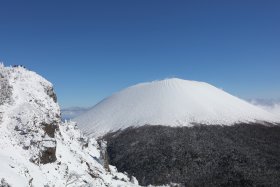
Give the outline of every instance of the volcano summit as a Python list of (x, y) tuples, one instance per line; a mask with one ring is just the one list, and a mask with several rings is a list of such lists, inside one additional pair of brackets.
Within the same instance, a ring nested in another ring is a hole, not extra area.
[(184, 80), (175, 78), (145, 83), (141, 83), (114, 94), (110, 97), (106, 98), (86, 113), (80, 116), (75, 119), (83, 130), (89, 135), (98, 136), (102, 135), (132, 126), (137, 127), (144, 125), (160, 125), (176, 127), (179, 126), (193, 126), (196, 124), (219, 125), (231, 125), (243, 122), (247, 123), (254, 122), (268, 122), (272, 123), (280, 120), (274, 115), (225, 92), (207, 83), (201, 82)]

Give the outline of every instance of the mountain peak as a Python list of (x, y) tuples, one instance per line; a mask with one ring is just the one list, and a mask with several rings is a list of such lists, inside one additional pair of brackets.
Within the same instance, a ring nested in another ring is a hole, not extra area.
[(154, 125), (181, 126), (192, 126), (197, 123), (204, 124), (214, 125), (218, 124), (223, 125), (231, 125), (240, 122), (266, 121), (271, 122), (279, 120), (275, 116), (238, 98), (227, 93), (205, 82), (192, 81), (174, 78), (137, 84), (120, 91), (105, 99), (98, 104), (89, 111), (75, 119), (83, 130), (88, 134), (96, 136), (103, 135), (108, 132), (126, 128), (131, 126)]
[[(196, 81), (192, 80), (186, 80), (174, 77), (172, 78), (168, 78), (160, 80), (155, 80), (150, 82), (140, 83), (133, 86), (139, 86), (144, 85), (151, 84), (158, 85), (156, 84), (163, 86), (174, 85), (174, 86), (182, 84), (209, 84), (205, 82)], [(131, 87), (133, 87), (132, 85)]]

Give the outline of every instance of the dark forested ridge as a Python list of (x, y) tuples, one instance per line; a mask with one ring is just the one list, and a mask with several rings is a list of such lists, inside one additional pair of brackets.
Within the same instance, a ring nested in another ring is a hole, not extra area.
[(238, 124), (231, 126), (212, 126), (202, 125), (191, 127), (143, 126), (136, 128), (129, 128), (119, 132), (109, 134), (104, 137), (108, 142), (107, 150), (109, 158), (110, 164), (115, 165), (119, 171), (126, 172), (136, 177), (142, 185), (154, 184), (158, 185), (172, 182), (181, 184), (183, 186), (280, 186), (280, 126), (265, 125), (257, 124)]

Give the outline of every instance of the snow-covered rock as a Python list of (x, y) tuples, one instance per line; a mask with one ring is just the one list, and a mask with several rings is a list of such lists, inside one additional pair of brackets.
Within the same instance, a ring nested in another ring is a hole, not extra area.
[(138, 84), (123, 90), (105, 99), (99, 103), (89, 111), (74, 119), (82, 130), (89, 135), (98, 137), (112, 131), (116, 131), (120, 129), (124, 129), (131, 126), (154, 125), (181, 126), (192, 126), (196, 124), (223, 125), (230, 125), (243, 122), (258, 122), (262, 121), (271, 122), (275, 122), (280, 121), (280, 119), (270, 113), (236, 97), (229, 94), (224, 91), (204, 82), (190, 81), (174, 78), (164, 80)]
[[(53, 85), (32, 71), (28, 71), (22, 67), (5, 67), (1, 64), (0, 68), (1, 80), (1, 88), (5, 88), (3, 93), (0, 94), (2, 95), (0, 110), (2, 114), (1, 133), (6, 133), (5, 135), (10, 136), (13, 144), (21, 147), (24, 149), (28, 150), (29, 160), (37, 164), (44, 163), (54, 162), (56, 159), (55, 153), (56, 141), (54, 137), (55, 131), (57, 129), (60, 122), (60, 112), (52, 86)], [(7, 133), (3, 131), (7, 131)]]
[(22, 67), (5, 67), (0, 63), (0, 139), (0, 186), (11, 186), (15, 187), (32, 186), (38, 187), (45, 186), (104, 186), (138, 186), (134, 177), (130, 177), (117, 171), (113, 166), (105, 165), (106, 161), (106, 151), (97, 142), (94, 138), (88, 138), (80, 132), (75, 123), (71, 122), (61, 122), (60, 117), (60, 111), (52, 84), (37, 74)]

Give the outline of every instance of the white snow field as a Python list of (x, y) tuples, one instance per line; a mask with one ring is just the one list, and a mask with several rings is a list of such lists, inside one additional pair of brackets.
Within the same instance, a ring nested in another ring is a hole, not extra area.
[[(99, 145), (95, 139), (84, 136), (73, 122), (60, 122), (60, 110), (52, 89), (52, 84), (40, 76), (33, 72), (29, 71), (22, 67), (5, 67), (0, 63), (0, 167), (0, 186), (25, 187), (31, 186), (38, 187), (46, 186), (55, 187), (91, 187), (99, 187), (138, 186), (137, 180), (133, 177), (131, 178), (124, 174), (117, 172), (116, 168), (112, 166), (105, 166), (103, 156), (104, 146)], [(43, 164), (41, 159), (42, 155), (46, 149), (55, 150), (56, 159)], [(46, 130), (45, 124), (53, 125), (57, 126), (54, 136)]]
[(82, 130), (88, 135), (96, 137), (101, 136), (107, 133), (132, 126), (153, 125), (184, 126), (192, 126), (198, 123), (213, 125), (217, 124), (224, 125), (232, 125), (241, 122), (278, 122), (280, 119), (276, 116), (243, 100), (229, 94), (224, 91), (204, 82), (191, 81), (174, 78), (150, 82), (135, 85), (116, 93), (100, 102), (89, 111), (74, 119)]

